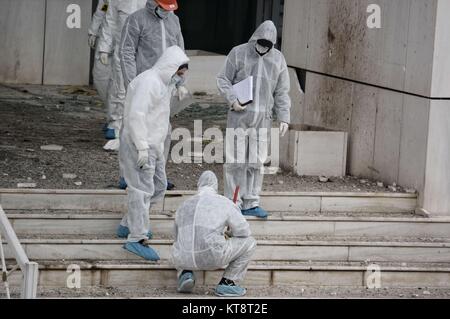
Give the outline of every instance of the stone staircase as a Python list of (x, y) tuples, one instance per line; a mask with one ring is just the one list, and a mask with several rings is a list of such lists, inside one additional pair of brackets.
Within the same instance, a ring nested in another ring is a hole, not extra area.
[[(407, 288), (424, 287), (450, 288), (450, 218), (428, 218), (414, 215), (417, 199), (415, 195), (391, 193), (263, 193), (262, 205), (272, 213), (268, 220), (248, 218), (254, 235), (258, 241), (258, 246), (244, 284), (251, 287), (306, 286), (331, 286), (364, 288), (375, 264), (381, 270), (381, 287)], [(113, 287), (173, 289), (176, 285), (176, 273), (169, 261), (172, 238), (174, 212), (180, 203), (194, 192), (169, 192), (164, 201), (151, 208), (151, 224), (155, 237), (151, 244), (159, 253), (162, 260), (157, 263), (146, 262), (123, 249), (123, 241), (115, 238), (115, 230), (126, 207), (126, 193), (121, 191), (11, 190), (0, 190), (0, 203), (7, 214), (29, 258), (40, 265), (40, 289), (63, 289), (70, 274), (67, 270), (69, 265), (77, 265), (81, 271), (81, 287)], [(214, 286), (220, 278), (221, 270), (197, 273), (197, 285), (203, 287)], [(12, 276), (12, 284), (18, 284), (20, 278)]]

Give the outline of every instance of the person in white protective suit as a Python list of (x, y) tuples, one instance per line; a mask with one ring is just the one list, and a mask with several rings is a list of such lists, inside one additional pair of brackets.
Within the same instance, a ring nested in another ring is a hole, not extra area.
[[(101, 31), (104, 24), (106, 13), (108, 8), (109, 0), (99, 0), (98, 5), (94, 14), (92, 20), (90, 27), (88, 31), (89, 39), (89, 45), (95, 52), (94, 64), (92, 70), (94, 85), (97, 91), (99, 96), (106, 105), (107, 98), (107, 91), (111, 75), (111, 64), (109, 63), (105, 65), (100, 60), (99, 44), (99, 39), (101, 35)], [(107, 125), (103, 128), (106, 130)]]
[[(152, 67), (167, 48), (171, 46), (176, 45), (184, 50), (184, 42), (178, 17), (173, 12), (179, 8), (176, 0), (148, 0), (145, 8), (139, 10), (128, 17), (123, 28), (119, 54), (121, 63), (125, 88), (138, 75)], [(164, 153), (167, 162), (169, 156), (171, 137), (171, 127), (169, 127), (168, 134), (166, 138)], [(178, 86), (178, 94), (181, 100), (187, 91), (181, 84), (182, 80)], [(172, 183), (168, 182), (168, 191), (175, 187)]]
[[(257, 29), (248, 43), (233, 48), (227, 57), (224, 67), (217, 77), (218, 88), (230, 107), (228, 114), (227, 125), (226, 148), (227, 160), (224, 166), (225, 196), (231, 199), (238, 186), (240, 190), (238, 198), (238, 204), (244, 215), (266, 218), (268, 215), (266, 211), (260, 207), (260, 193), (263, 181), (263, 166), (267, 158), (273, 112), (274, 110), (280, 123), (280, 132), (283, 137), (289, 129), (291, 100), (288, 94), (290, 89), (290, 80), (285, 59), (282, 53), (274, 47), (277, 37), (277, 31), (273, 21), (265, 21)], [(245, 106), (241, 105), (232, 86), (248, 78), (253, 75), (253, 102)], [(234, 136), (238, 136), (236, 144)]]
[(107, 109), (108, 125), (105, 131), (105, 138), (110, 140), (104, 147), (105, 150), (117, 150), (119, 146), (119, 134), (123, 118), (124, 102), (126, 93), (126, 89), (124, 85), (119, 53), (119, 47), (122, 33), (122, 29), (128, 16), (145, 6), (146, 0), (109, 0), (109, 4), (101, 34), (99, 44), (100, 60), (105, 65), (109, 63), (109, 55), (113, 52), (112, 61), (112, 74), (107, 96)]
[(163, 198), (166, 190), (165, 162), (163, 154), (164, 141), (169, 127), (170, 101), (178, 76), (182, 76), (186, 70), (186, 66), (189, 60), (183, 50), (175, 45), (166, 50), (153, 68), (142, 73), (133, 80), (129, 85), (126, 97), (124, 121), (120, 138), (119, 158), (125, 179), (128, 183), (128, 214), (122, 219), (121, 226), (123, 232), (128, 234), (128, 238), (124, 248), (148, 260), (159, 260), (158, 255), (148, 244), (150, 228), (149, 215), (150, 205)]
[(217, 194), (218, 188), (217, 178), (213, 172), (207, 170), (201, 176), (198, 182), (198, 193), (183, 203), (176, 212), (175, 223), (175, 242), (172, 249), (173, 262), (178, 271), (178, 292), (185, 293), (192, 292), (195, 284), (195, 279), (193, 271), (204, 270), (216, 270), (226, 266), (222, 279), (215, 289), (216, 296), (237, 297), (245, 295), (246, 289), (234, 283), (243, 280), (252, 256), (256, 248), (256, 241), (251, 235), (250, 226), (236, 205), (228, 199)]

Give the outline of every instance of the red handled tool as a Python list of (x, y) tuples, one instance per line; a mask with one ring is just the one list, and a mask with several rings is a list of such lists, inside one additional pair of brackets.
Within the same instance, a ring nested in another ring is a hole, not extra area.
[(235, 190), (233, 198), (233, 202), (236, 204), (237, 203), (240, 187), (241, 186), (237, 186)]

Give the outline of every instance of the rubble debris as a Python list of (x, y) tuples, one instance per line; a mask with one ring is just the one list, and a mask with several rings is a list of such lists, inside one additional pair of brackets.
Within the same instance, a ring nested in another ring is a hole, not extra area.
[(319, 178), (319, 182), (324, 183), (325, 183), (329, 182), (329, 178), (324, 176), (320, 176)]
[(85, 95), (94, 96), (97, 94), (96, 91), (93, 90), (85, 87), (79, 86), (70, 86), (72, 87), (68, 87), (62, 90), (61, 93), (66, 94), (81, 94)]
[(18, 183), (17, 186), (17, 188), (36, 188), (37, 186), (37, 184), (35, 183)]
[(397, 192), (397, 187), (392, 185), (391, 185), (387, 187), (389, 188), (388, 189), (393, 192)]
[(77, 175), (75, 174), (63, 174), (63, 178), (66, 179), (73, 179), (77, 178)]
[(41, 150), (48, 151), (61, 151), (63, 150), (63, 146), (51, 144), (52, 145), (45, 145), (40, 147)]

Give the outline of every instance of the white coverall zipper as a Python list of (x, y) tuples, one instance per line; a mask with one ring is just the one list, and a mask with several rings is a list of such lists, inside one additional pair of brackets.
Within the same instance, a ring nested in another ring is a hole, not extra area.
[(256, 79), (256, 85), (254, 101), (254, 105), (255, 107), (254, 112), (255, 112), (254, 116), (253, 125), (257, 125), (258, 114), (260, 111), (260, 97), (261, 81), (261, 77), (262, 67), (263, 57), (259, 57), (258, 62), (258, 69)]

